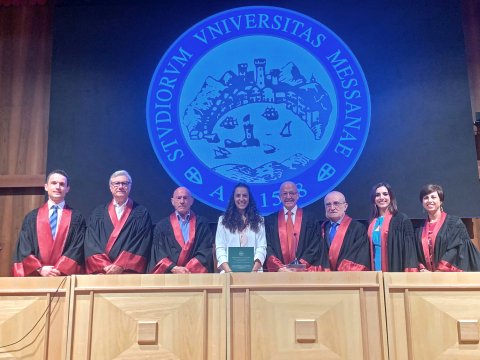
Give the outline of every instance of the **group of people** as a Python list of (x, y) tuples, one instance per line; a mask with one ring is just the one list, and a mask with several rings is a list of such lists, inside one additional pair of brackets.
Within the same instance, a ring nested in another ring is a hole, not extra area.
[(49, 199), (44, 205), (26, 215), (20, 233), (14, 255), (12, 272), (14, 276), (59, 276), (77, 274), (165, 273), (182, 274), (232, 271), (228, 249), (247, 247), (253, 249), (252, 271), (286, 272), (293, 271), (390, 271), (396, 272), (441, 271), (480, 271), (480, 253), (470, 239), (464, 224), (458, 217), (446, 214), (443, 210), (444, 191), (439, 185), (425, 185), (420, 192), (420, 200), (427, 214), (424, 224), (415, 231), (409, 218), (398, 210), (395, 196), (389, 183), (378, 183), (371, 190), (371, 216), (368, 228), (347, 215), (348, 204), (344, 195), (337, 191), (329, 192), (324, 199), (326, 221), (321, 222), (316, 215), (298, 207), (299, 192), (295, 183), (288, 181), (280, 185), (279, 196), (283, 206), (279, 211), (264, 218), (259, 213), (249, 185), (240, 183), (235, 186), (225, 211), (219, 218), (215, 238), (206, 219), (190, 210), (194, 200), (188, 188), (180, 187), (173, 192), (171, 200), (174, 212), (153, 226), (147, 209), (129, 198), (132, 182), (131, 176), (124, 170), (115, 171), (108, 181), (113, 200), (94, 209), (87, 224), (82, 215), (65, 203), (65, 197), (70, 189), (70, 180), (63, 170), (53, 170), (47, 177), (45, 187)]

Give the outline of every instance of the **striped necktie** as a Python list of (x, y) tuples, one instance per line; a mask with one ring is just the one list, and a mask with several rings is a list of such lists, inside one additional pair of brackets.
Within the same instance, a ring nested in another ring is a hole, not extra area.
[(53, 239), (55, 239), (56, 231), (57, 227), (58, 213), (58, 205), (54, 205), (50, 208), (53, 210), (49, 220), (50, 225)]

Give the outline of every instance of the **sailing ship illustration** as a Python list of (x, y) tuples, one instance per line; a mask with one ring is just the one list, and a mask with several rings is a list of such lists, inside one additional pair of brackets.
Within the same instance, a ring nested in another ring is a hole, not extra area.
[(214, 148), (215, 159), (223, 159), (228, 158), (231, 153), (230, 151), (223, 147), (218, 146), (215, 150)]
[(289, 121), (285, 123), (280, 133), (281, 136), (284, 137), (290, 137), (292, 135), (291, 132), (290, 126), (291, 126), (292, 121)]
[(265, 142), (264, 147), (264, 153), (267, 154), (271, 154), (275, 152), (276, 152), (277, 148), (273, 145), (267, 144)]
[(264, 117), (268, 120), (276, 120), (279, 118), (279, 114), (277, 110), (273, 107), (267, 107), (264, 111), (262, 115)]
[(254, 137), (253, 130), (254, 125), (250, 121), (250, 115), (246, 115), (243, 120), (244, 135), (244, 139), (239, 142), (234, 141), (230, 139), (225, 139), (224, 144), (226, 148), (250, 147), (253, 146), (260, 146), (260, 141)]
[(232, 116), (228, 116), (221, 122), (220, 126), (226, 129), (234, 129), (238, 123), (237, 119), (233, 118)]

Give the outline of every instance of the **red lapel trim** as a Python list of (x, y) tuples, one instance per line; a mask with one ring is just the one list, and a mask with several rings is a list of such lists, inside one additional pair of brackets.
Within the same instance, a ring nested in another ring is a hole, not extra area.
[[(430, 254), (430, 250), (428, 244), (428, 217), (423, 226), (421, 239), (423, 251), (425, 256), (426, 266), (429, 271), (436, 271), (434, 260), (434, 254)], [(432, 236), (432, 244), (431, 248), (435, 250), (436, 238), (440, 229), (443, 225), (445, 221), (447, 214), (443, 212), (440, 219), (436, 224), (433, 231)], [(430, 262), (430, 258), (432, 261)]]
[(332, 271), (337, 268), (337, 262), (340, 250), (341, 250), (346, 232), (352, 220), (348, 215), (345, 215), (339, 226), (330, 246), (329, 253), (329, 258)]
[[(387, 248), (388, 244), (388, 239), (389, 225), (392, 218), (392, 214), (387, 210), (386, 215), (385, 213), (384, 219), (381, 230), (381, 240), (382, 262), (382, 271), (387, 272), (388, 270), (388, 252)], [(374, 218), (370, 223), (368, 229), (368, 235), (370, 243), (371, 268), (373, 272), (375, 268), (374, 263), (374, 254), (372, 236), (375, 223), (378, 218)]]
[(133, 201), (129, 198), (126, 205), (125, 209), (120, 219), (118, 219), (114, 208), (113, 201), (109, 204), (108, 209), (109, 216), (114, 226), (114, 229), (111, 234), (107, 242), (105, 251), (107, 255), (108, 255), (116, 241), (132, 210), (133, 206)]
[(290, 264), (295, 258), (296, 252), (298, 245), (299, 237), (301, 228), (303, 212), (301, 208), (297, 207), (297, 210), (295, 215), (294, 230), (294, 247), (291, 251), (288, 245), (286, 229), (286, 225), (284, 209), (280, 210), (278, 214), (278, 230), (280, 243), (283, 257), (285, 264)]
[(389, 225), (392, 218), (392, 214), (387, 210), (382, 226), (381, 232), (382, 262), (382, 271), (387, 272), (389, 271), (388, 256), (388, 241)]
[(190, 211), (189, 232), (189, 239), (186, 245), (183, 239), (183, 236), (179, 222), (175, 212), (170, 215), (170, 222), (173, 229), (174, 235), (177, 242), (182, 249), (179, 255), (177, 262), (177, 266), (185, 266), (187, 262), (188, 256), (193, 246), (195, 237), (196, 221), (196, 217), (193, 211)]

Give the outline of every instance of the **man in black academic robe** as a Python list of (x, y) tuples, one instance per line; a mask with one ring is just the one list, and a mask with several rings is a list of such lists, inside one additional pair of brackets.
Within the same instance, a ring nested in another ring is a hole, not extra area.
[(143, 206), (136, 203), (129, 198), (131, 187), (131, 177), (126, 171), (121, 170), (114, 173), (110, 178), (110, 190), (113, 196), (113, 200), (107, 204), (98, 206), (93, 212), (90, 218), (85, 237), (85, 258), (87, 274), (101, 273), (108, 274), (133, 273), (144, 273), (150, 253), (151, 239), (151, 219), (147, 209)]
[[(13, 258), (13, 265), (12, 272), (13, 276), (56, 276), (83, 273), (83, 244), (85, 229), (85, 221), (80, 212), (72, 209), (65, 204), (65, 197), (70, 188), (67, 174), (61, 170), (54, 170), (47, 177), (45, 188), (48, 194), (48, 200), (43, 206), (28, 213), (24, 219), (17, 243)], [(50, 218), (54, 211), (56, 220), (50, 223)]]
[(180, 187), (175, 190), (171, 199), (172, 204), (176, 210), (171, 215), (163, 219), (157, 223), (154, 229), (151, 258), (148, 270), (149, 273), (204, 273), (213, 272), (213, 254), (212, 250), (213, 236), (205, 218), (196, 215), (191, 209), (194, 200), (189, 190), (183, 187)]
[[(328, 252), (325, 241), (321, 238), (318, 221), (312, 216), (296, 205), (299, 198), (297, 186), (293, 182), (287, 181), (280, 186), (280, 195), (283, 207), (278, 213), (272, 214), (265, 219), (267, 246), (267, 252), (265, 264), (265, 269), (271, 272), (280, 271), (295, 271), (298, 263), (303, 264), (307, 271), (329, 271)], [(293, 236), (288, 236), (288, 224), (290, 215), (292, 217), (293, 227)]]
[(370, 256), (370, 246), (365, 226), (359, 222), (352, 219), (346, 214), (348, 204), (343, 194), (337, 191), (333, 191), (326, 195), (324, 201), (327, 221), (322, 224), (322, 235), (329, 247), (329, 253), (330, 269), (334, 271), (365, 271), (370, 270), (371, 263)]

